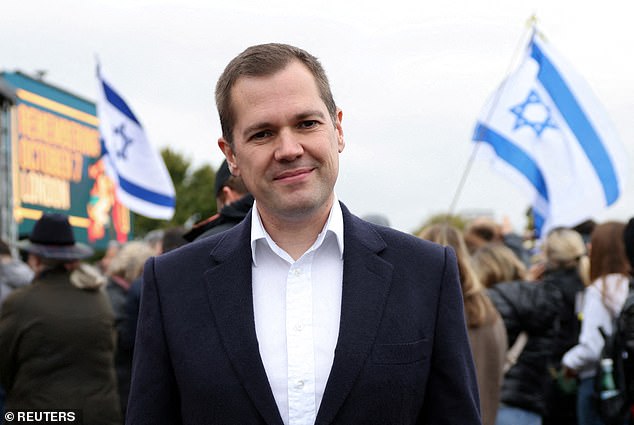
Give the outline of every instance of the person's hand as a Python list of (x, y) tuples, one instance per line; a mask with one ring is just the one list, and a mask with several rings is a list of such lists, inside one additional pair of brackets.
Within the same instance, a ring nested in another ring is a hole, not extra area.
[(577, 386), (576, 371), (572, 369), (563, 366), (557, 373), (557, 383), (560, 390), (565, 394), (571, 394), (575, 393)]
[(545, 269), (545, 263), (541, 262), (537, 262), (539, 263), (534, 264), (528, 269), (527, 274), (526, 276), (527, 280), (531, 281), (540, 280), (542, 277), (544, 273)]
[(563, 377), (569, 379), (576, 378), (578, 372), (574, 369), (570, 368), (566, 366), (563, 366)]

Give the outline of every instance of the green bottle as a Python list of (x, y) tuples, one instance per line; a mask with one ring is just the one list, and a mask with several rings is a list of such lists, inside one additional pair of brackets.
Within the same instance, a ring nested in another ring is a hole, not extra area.
[(616, 396), (618, 393), (615, 383), (613, 373), (613, 360), (610, 358), (603, 358), (600, 362), (603, 373), (601, 385), (601, 389), (600, 396), (602, 400), (604, 400)]

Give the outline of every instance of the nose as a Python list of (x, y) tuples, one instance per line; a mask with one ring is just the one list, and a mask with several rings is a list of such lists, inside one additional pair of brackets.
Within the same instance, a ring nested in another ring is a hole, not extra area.
[(303, 147), (297, 135), (293, 134), (292, 132), (285, 129), (279, 133), (275, 151), (275, 159), (278, 161), (293, 161), (302, 155), (304, 151)]

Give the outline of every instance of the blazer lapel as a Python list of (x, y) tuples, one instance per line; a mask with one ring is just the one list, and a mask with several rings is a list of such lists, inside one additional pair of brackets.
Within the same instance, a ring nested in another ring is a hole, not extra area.
[(393, 266), (377, 255), (386, 245), (382, 238), (366, 223), (351, 215), (347, 209), (342, 205), (344, 216), (344, 263), (342, 301), (339, 335), (332, 367), (317, 417), (316, 424), (330, 424), (350, 391), (373, 346), (387, 298), (391, 281)]
[(260, 356), (255, 328), (253, 307), (250, 237), (251, 220), (249, 215), (242, 223), (225, 233), (225, 238), (216, 245), (216, 249), (211, 253), (212, 261), (216, 264), (205, 273), (209, 302), (223, 345), (238, 376), (247, 393), (267, 424), (283, 424)]

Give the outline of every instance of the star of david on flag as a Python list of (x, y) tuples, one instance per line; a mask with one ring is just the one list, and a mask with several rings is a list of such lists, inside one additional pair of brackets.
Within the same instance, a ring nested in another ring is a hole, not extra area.
[(557, 128), (552, 119), (552, 115), (548, 106), (542, 102), (538, 94), (535, 90), (531, 90), (528, 96), (524, 102), (511, 108), (510, 111), (517, 117), (514, 128), (514, 131), (523, 125), (531, 127), (539, 138), (540, 134), (548, 127)]
[(550, 229), (560, 226), (573, 226), (591, 218), (615, 202), (623, 192), (628, 166), (626, 153), (607, 115), (587, 84), (552, 48), (534, 34), (526, 50), (525, 56), (518, 69), (505, 80), (484, 106), (474, 131), (473, 140), (478, 146), (478, 156), (487, 159), (493, 167), (520, 187), (531, 202), (537, 235), (545, 235)]
[(104, 78), (98, 66), (97, 73), (99, 86), (97, 108), (100, 135), (102, 144), (102, 153), (106, 161), (106, 171), (116, 184), (116, 194), (121, 203), (138, 214), (157, 219), (171, 219), (174, 213), (175, 203), (175, 190), (167, 169), (160, 154), (149, 141), (140, 122), (124, 100)]

